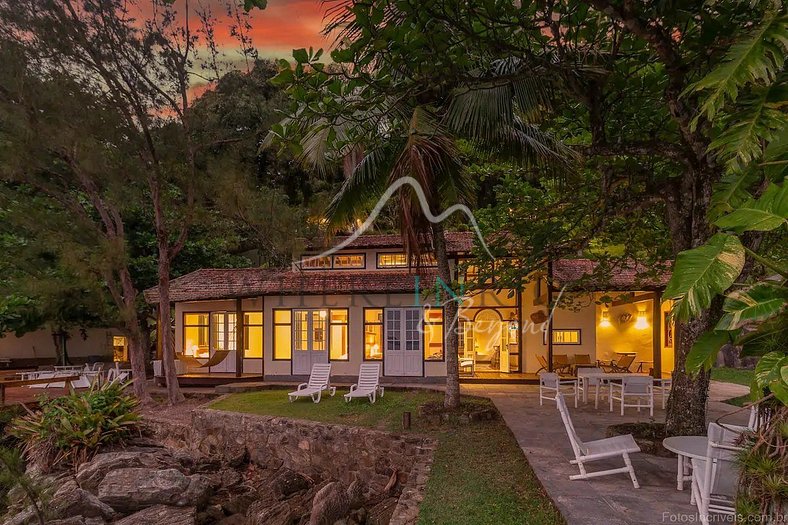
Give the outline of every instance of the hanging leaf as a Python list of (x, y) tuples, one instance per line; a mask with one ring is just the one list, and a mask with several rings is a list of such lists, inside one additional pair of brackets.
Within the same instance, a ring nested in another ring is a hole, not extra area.
[(755, 377), (760, 387), (769, 387), (770, 383), (781, 380), (781, 371), (782, 367), (788, 365), (788, 355), (781, 352), (772, 352), (765, 355), (760, 359), (755, 368)]
[(725, 313), (716, 326), (715, 330), (734, 330), (747, 324), (765, 320), (778, 315), (784, 310), (788, 300), (788, 288), (762, 281), (746, 290), (734, 291), (727, 296), (723, 308)]
[(686, 361), (686, 371), (690, 374), (694, 375), (703, 370), (709, 370), (714, 364), (719, 351), (723, 345), (731, 341), (731, 334), (727, 332), (711, 330), (705, 333), (698, 338), (688, 354)]
[(715, 185), (708, 214), (709, 220), (714, 221), (718, 219), (723, 215), (732, 211), (752, 197), (748, 191), (758, 179), (756, 171), (753, 168), (742, 173), (726, 173), (719, 182)]
[(708, 307), (715, 296), (722, 293), (730, 287), (741, 272), (745, 261), (745, 251), (738, 237), (726, 234), (715, 234), (705, 245), (679, 253), (677, 257), (672, 276), (664, 292), (664, 297), (674, 301), (673, 314), (678, 320), (686, 320), (695, 316)]
[(770, 184), (764, 193), (758, 200), (750, 199), (739, 207), (729, 214), (717, 220), (715, 224), (722, 229), (730, 230), (738, 232), (751, 231), (770, 231), (788, 224), (788, 184)]
[(737, 339), (736, 344), (742, 347), (741, 356), (761, 356), (771, 352), (781, 351), (788, 354), (788, 315), (784, 310), (781, 315), (768, 320), (762, 323), (756, 330), (743, 334)]

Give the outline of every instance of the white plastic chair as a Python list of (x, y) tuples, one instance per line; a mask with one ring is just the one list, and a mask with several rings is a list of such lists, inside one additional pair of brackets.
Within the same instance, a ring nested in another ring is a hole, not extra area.
[(736, 515), (735, 500), (738, 478), (738, 466), (736, 462), (736, 453), (742, 449), (734, 445), (740, 435), (737, 431), (723, 427), (715, 423), (710, 423), (708, 429), (708, 445), (705, 459), (692, 458), (692, 500), (697, 506), (701, 523), (707, 525), (710, 521), (710, 513), (732, 516)]
[[(588, 442), (584, 442), (578, 437), (568, 412), (565, 401), (561, 393), (556, 393), (556, 403), (560, 413), (576, 459), (569, 462), (578, 465), (580, 474), (568, 476), (570, 480), (585, 479), (621, 473), (628, 473), (635, 489), (640, 488), (629, 455), (641, 451), (631, 434), (616, 436)], [(586, 472), (585, 463), (621, 456), (626, 466), (612, 469), (591, 472)]]
[(539, 394), (540, 406), (542, 406), (544, 399), (555, 401), (559, 393), (567, 393), (574, 398), (574, 405), (577, 409), (577, 400), (578, 394), (577, 379), (561, 379), (557, 373), (543, 372), (539, 374)]
[(660, 379), (654, 379), (653, 384), (653, 390), (660, 393), (662, 409), (664, 410), (666, 407), (666, 402), (670, 391), (672, 387), (672, 378), (664, 378)]
[[(620, 384), (610, 382), (610, 411), (613, 411), (614, 401), (620, 401), (621, 405), (620, 413), (623, 417), (625, 407), (636, 407), (639, 412), (641, 408), (649, 408), (650, 412), (650, 416), (653, 416), (654, 403), (653, 388), (653, 378), (649, 376), (624, 376)], [(634, 400), (634, 402), (628, 402), (628, 400)]]
[[(591, 374), (604, 373), (603, 369), (596, 367), (582, 367), (577, 369), (579, 395), (580, 394), (585, 400), (593, 385), (594, 389), (594, 396), (595, 408), (598, 408), (598, 404), (600, 392), (604, 383), (603, 379), (596, 377), (585, 378), (584, 375)], [(585, 392), (587, 388), (589, 392)]]
[(296, 391), (288, 393), (288, 398), (291, 403), (298, 397), (311, 397), (314, 403), (320, 403), (323, 390), (327, 390), (331, 396), (335, 396), (336, 388), (330, 386), (330, 379), (331, 363), (326, 364), (313, 364), (308, 382), (299, 384)]
[(378, 392), (382, 398), (384, 395), (384, 387), (380, 386), (380, 363), (366, 363), (360, 365), (358, 383), (351, 385), (349, 393), (345, 394), (344, 398), (346, 402), (350, 402), (352, 398), (361, 397), (367, 397), (371, 403), (375, 403)]

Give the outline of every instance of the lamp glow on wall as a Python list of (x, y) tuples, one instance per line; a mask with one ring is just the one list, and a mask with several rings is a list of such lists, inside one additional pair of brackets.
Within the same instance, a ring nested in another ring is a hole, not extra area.
[(638, 329), (646, 329), (649, 325), (645, 308), (641, 309), (639, 306), (636, 321), (634, 326)]
[(600, 319), (599, 326), (602, 327), (610, 327), (611, 325), (609, 314), (610, 313), (606, 310), (602, 310), (600, 315)]

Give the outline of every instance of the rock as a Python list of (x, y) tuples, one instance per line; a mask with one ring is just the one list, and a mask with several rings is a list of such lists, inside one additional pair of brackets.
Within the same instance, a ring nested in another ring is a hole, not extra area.
[(46, 521), (46, 525), (105, 525), (106, 523), (104, 519), (96, 517), (88, 518), (81, 516), (76, 516), (68, 518), (56, 520)]
[(252, 504), (247, 513), (247, 521), (248, 525), (290, 525), (300, 519), (308, 510), (305, 505), (301, 507), (293, 504), (293, 499), (281, 501), (258, 501)]
[(351, 509), (357, 509), (363, 505), (365, 498), (366, 488), (367, 490), (366, 484), (362, 479), (357, 476), (347, 489), (348, 502)]
[(216, 504), (214, 505), (210, 505), (202, 512), (197, 513), (196, 518), (196, 523), (199, 525), (213, 524), (225, 518), (226, 517), (221, 505)]
[(217, 522), (216, 521), (216, 525), (247, 525), (247, 518), (242, 514), (233, 514), (235, 515), (228, 516)]
[(227, 515), (238, 514), (245, 514), (252, 503), (257, 499), (254, 493), (249, 492), (229, 497), (227, 501), (222, 504), (222, 508)]
[(164, 505), (155, 505), (130, 515), (114, 523), (114, 525), (149, 525), (153, 524), (180, 525), (195, 525), (196, 508), (192, 507), (179, 507)]
[(316, 493), (313, 501), (310, 518), (309, 525), (332, 525), (338, 520), (346, 517), (350, 510), (350, 504), (346, 487), (342, 483), (334, 481), (327, 484)]
[(138, 451), (109, 452), (96, 455), (90, 462), (84, 463), (77, 469), (76, 480), (80, 487), (91, 492), (96, 493), (99, 485), (108, 472), (122, 468), (137, 467), (155, 467), (157, 463), (154, 454), (149, 451)]
[(48, 512), (49, 516), (55, 519), (64, 519), (79, 516), (83, 518), (102, 518), (102, 520), (110, 520), (115, 516), (115, 512), (112, 507), (101, 501), (94, 494), (82, 489), (77, 485), (76, 481), (68, 480), (59, 487), (53, 495), (48, 507)]
[(388, 525), (396, 507), (397, 503), (397, 498), (388, 498), (381, 501), (369, 509), (366, 522), (369, 525)]
[(3, 523), (3, 525), (24, 525), (30, 523), (37, 522), (35, 513), (32, 506), (30, 506), (18, 512), (12, 513)]
[(271, 482), (270, 488), (279, 499), (285, 499), (298, 492), (306, 489), (313, 485), (313, 481), (305, 476), (290, 469), (282, 468), (277, 474)]
[(116, 510), (125, 513), (137, 511), (149, 506), (158, 504), (176, 506), (204, 507), (211, 493), (210, 481), (204, 476), (197, 474), (188, 477), (176, 469), (124, 468), (110, 471), (99, 484), (98, 498)]

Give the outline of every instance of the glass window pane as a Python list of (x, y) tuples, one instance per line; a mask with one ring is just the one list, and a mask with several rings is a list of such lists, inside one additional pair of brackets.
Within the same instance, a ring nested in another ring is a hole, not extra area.
[(196, 357), (207, 357), (209, 353), (208, 336), (208, 326), (185, 326), (183, 332), (183, 352), (184, 354)]
[(221, 313), (212, 313), (212, 324), (211, 328), (212, 332), (212, 345), (215, 350), (226, 350), (226, 337), (225, 314)]
[(244, 312), (244, 321), (245, 325), (263, 325), (263, 312)]
[(328, 312), (325, 310), (317, 310), (312, 312), (312, 351), (326, 351), (326, 336), (327, 332), (326, 328)]
[(207, 326), (209, 324), (208, 319), (208, 313), (185, 313), (184, 316), (184, 325), (203, 325)]
[(400, 268), (407, 267), (408, 263), (406, 255), (403, 253), (379, 253), (377, 256), (377, 266), (383, 268)]
[(244, 327), (244, 347), (245, 345), (244, 356), (247, 358), (263, 358), (263, 330), (262, 326), (247, 326)]
[(312, 258), (308, 256), (303, 256), (301, 262), (301, 268), (306, 269), (331, 269), (331, 258), (327, 256), (318, 258)]
[(383, 309), (365, 309), (364, 314), (364, 319), (365, 323), (382, 323), (383, 319)]
[(434, 322), (441, 323), (443, 320), (443, 313), (442, 308), (430, 308), (425, 310), (425, 322), (432, 323), (436, 323)]
[(344, 309), (330, 309), (330, 315), (331, 323), (348, 323), (348, 310)]
[(291, 321), (291, 310), (274, 310), (274, 323), (280, 324), (281, 323), (285, 323), (289, 324)]
[(348, 328), (347, 324), (331, 324), (330, 351), (330, 360), (349, 360), (348, 349)]
[(364, 354), (364, 358), (368, 360), (379, 360), (383, 358), (382, 349), (382, 325), (379, 324), (365, 325), (364, 341), (365, 339)]
[(295, 339), (294, 343), (294, 347), (296, 351), (308, 350), (308, 322), (307, 311), (300, 310), (295, 312), (294, 317), (294, 328), (293, 330)]
[(424, 335), (425, 345), (424, 352), (426, 360), (443, 360), (443, 324), (435, 324), (425, 324), (424, 329)]
[(291, 333), (291, 325), (279, 325), (274, 327), (274, 359), (291, 359), (292, 346), (291, 341), (292, 336)]
[(353, 255), (335, 255), (333, 259), (333, 268), (365, 268), (365, 258), (363, 254), (355, 254)]

